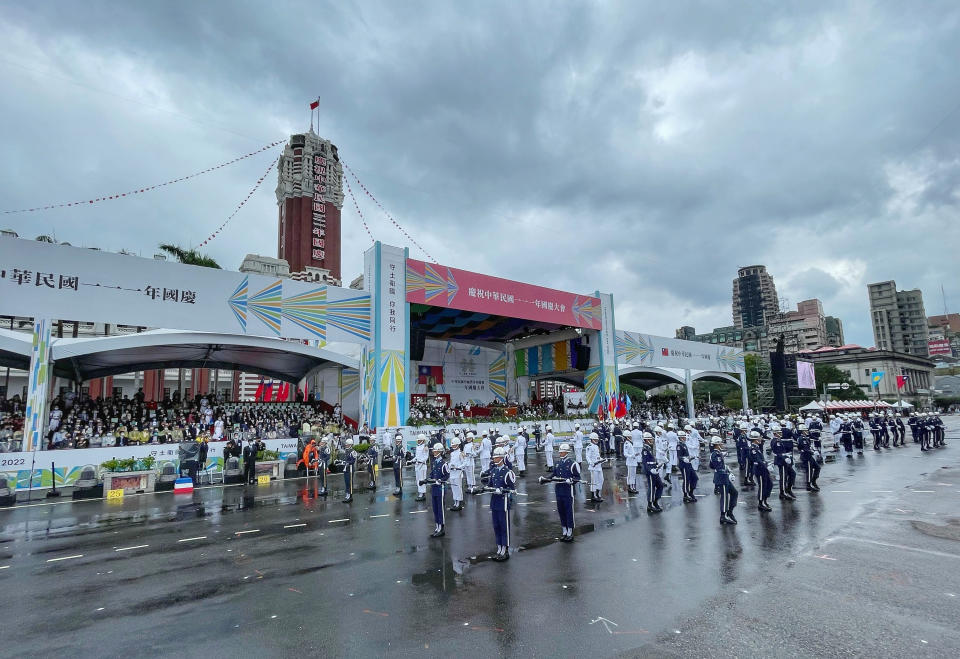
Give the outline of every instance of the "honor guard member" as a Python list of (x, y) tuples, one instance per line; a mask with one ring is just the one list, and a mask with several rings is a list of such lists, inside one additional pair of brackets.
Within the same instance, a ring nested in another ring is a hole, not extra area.
[(810, 434), (810, 438), (814, 446), (818, 451), (822, 451), (822, 442), (821, 438), (823, 430), (823, 424), (819, 418), (814, 417), (808, 421), (807, 428)]
[(366, 451), (367, 463), (367, 468), (369, 479), (368, 489), (375, 490), (377, 485), (376, 481), (378, 460), (378, 451), (375, 444), (371, 443)]
[(546, 464), (546, 472), (553, 472), (554, 462), (553, 454), (554, 450), (554, 444), (555, 438), (553, 434), (551, 426), (547, 425), (545, 428), (545, 435), (544, 448)]
[(868, 422), (870, 431), (873, 438), (873, 450), (880, 451), (881, 433), (878, 421), (876, 417), (871, 417)]
[(839, 431), (840, 441), (844, 448), (846, 457), (852, 458), (853, 449), (852, 428), (852, 424), (845, 418), (840, 422)]
[(757, 486), (757, 493), (758, 509), (762, 511), (771, 511), (772, 509), (767, 502), (767, 500), (772, 491), (772, 479), (766, 462), (763, 454), (762, 441), (762, 437), (755, 431), (750, 431), (752, 446), (750, 456), (750, 460)]
[(629, 434), (629, 436), (633, 444), (634, 451), (637, 456), (642, 449), (643, 441), (643, 433), (639, 422), (634, 421), (632, 424), (632, 428)]
[(541, 479), (541, 483), (553, 481), (555, 485), (555, 493), (558, 512), (562, 529), (561, 542), (572, 542), (575, 528), (574, 501), (574, 488), (580, 481), (580, 468), (578, 463), (570, 458), (570, 445), (563, 442), (559, 447), (559, 460), (555, 466), (552, 479)]
[(694, 491), (698, 482), (698, 475), (693, 467), (692, 460), (687, 442), (688, 436), (688, 431), (680, 431), (678, 434), (678, 459), (679, 463), (683, 496), (683, 502), (685, 503), (697, 501)]
[(822, 459), (820, 450), (815, 447), (808, 431), (802, 431), (798, 441), (798, 447), (800, 454), (801, 467), (804, 469), (806, 481), (806, 489), (809, 491), (819, 491), (817, 480), (820, 474)]
[(444, 486), (450, 478), (450, 472), (446, 463), (443, 458), (443, 444), (435, 443), (432, 448), (432, 457), (430, 461), (430, 468), (428, 478), (420, 482), (425, 485), (428, 481), (431, 485), (431, 498), (436, 527), (430, 537), (440, 537), (445, 535), (444, 506)]
[[(698, 472), (700, 464), (700, 456), (701, 446), (703, 442), (703, 438), (700, 434), (697, 428), (693, 427), (688, 433), (686, 440), (688, 452), (694, 472)], [(711, 435), (720, 435), (719, 431), (714, 428), (710, 428), (708, 432)]]
[(905, 425), (903, 421), (902, 416), (898, 413), (895, 418), (896, 430), (899, 436), (899, 443), (901, 447), (905, 445), (905, 431), (906, 433)]
[(586, 449), (586, 459), (591, 478), (591, 500), (597, 502), (602, 502), (601, 492), (603, 483), (602, 460), (600, 453), (600, 439), (598, 433), (590, 433), (590, 443)]
[(353, 499), (355, 467), (358, 456), (357, 452), (353, 449), (354, 443), (353, 438), (347, 438), (345, 442), (345, 447), (344, 454), (342, 458), (344, 465), (343, 473), (345, 489), (345, 496), (343, 500), (347, 504)]
[(613, 431), (612, 431), (615, 455), (618, 459), (623, 457), (623, 447), (624, 435), (622, 429), (619, 424), (613, 425)]
[[(667, 431), (665, 434), (667, 444), (669, 468), (668, 469), (668, 474), (673, 472), (678, 469), (677, 447), (679, 442), (679, 438), (673, 424), (672, 423), (667, 425)], [(667, 478), (668, 482), (671, 479)]]
[(657, 462), (660, 467), (660, 471), (661, 479), (670, 482), (669, 465), (669, 460), (668, 456), (669, 452), (668, 441), (663, 428), (658, 425), (655, 430), (655, 457)]
[(578, 463), (582, 462), (583, 448), (583, 434), (579, 423), (574, 425), (573, 446), (573, 460)]
[(427, 463), (429, 456), (429, 452), (426, 444), (427, 438), (425, 434), (421, 433), (417, 436), (414, 458), (415, 470), (415, 477), (418, 485), (416, 501), (424, 501), (426, 497), (426, 489), (424, 481), (427, 475)]
[(509, 469), (513, 470), (512, 454), (513, 452), (509, 445), (509, 438), (504, 435), (498, 435), (495, 444), (495, 448), (504, 448), (504, 463)]
[(467, 432), (465, 441), (462, 447), (464, 460), (464, 473), (468, 492), (472, 492), (476, 484), (475, 465), (476, 467), (476, 457), (479, 445), (473, 432)]
[(454, 512), (463, 510), (463, 500), (462, 477), (464, 469), (464, 461), (463, 454), (460, 448), (460, 439), (456, 435), (451, 441), (451, 448), (448, 467), (449, 471), (449, 480), (453, 501), (453, 505), (449, 510)]
[(488, 465), (492, 463), (492, 443), (489, 437), (488, 431), (482, 431), (478, 455), (479, 467), (481, 471), (485, 471), (488, 469)]
[(329, 435), (322, 438), (319, 443), (317, 457), (318, 461), (317, 468), (317, 472), (319, 480), (320, 488), (318, 492), (318, 496), (327, 496), (328, 493), (326, 480), (327, 476), (327, 470), (330, 460), (331, 455), (329, 447), (333, 439)]
[(742, 484), (746, 488), (753, 486), (752, 471), (749, 464), (750, 442), (745, 422), (742, 422), (738, 433), (735, 438), (738, 465), (740, 471)]
[(518, 434), (514, 448), (515, 461), (519, 476), (526, 476), (526, 470), (525, 461), (526, 455), (526, 447), (527, 445), (525, 436), (522, 434)]
[(754, 454), (755, 444), (759, 447), (759, 453), (762, 458), (762, 444), (763, 440), (759, 430), (751, 430), (747, 435), (749, 443), (747, 451), (747, 478), (744, 483), (745, 489), (754, 487), (758, 484), (755, 479), (755, 473), (756, 473), (754, 460), (755, 452)]
[(541, 448), (541, 429), (539, 424), (535, 424), (533, 430), (535, 442), (535, 449), (538, 453)]
[(863, 423), (861, 418), (858, 414), (853, 420), (851, 424), (854, 443), (854, 446), (857, 451), (858, 455), (863, 455), (864, 443), (863, 433), (864, 429)]
[(661, 467), (654, 454), (653, 437), (650, 433), (643, 433), (644, 444), (641, 454), (641, 466), (647, 481), (647, 497), (648, 501), (647, 510), (648, 513), (657, 513), (662, 512), (659, 502), (663, 489), (664, 485), (660, 475)]
[(720, 524), (738, 524), (733, 514), (738, 498), (738, 491), (733, 484), (730, 472), (725, 463), (723, 448), (723, 440), (718, 436), (712, 436), (711, 441), (712, 448), (710, 466), (714, 471), (714, 486), (720, 490), (721, 497), (720, 502)]
[(637, 494), (637, 475), (636, 475), (638, 463), (637, 451), (633, 442), (632, 435), (625, 437), (623, 445), (623, 453), (625, 458), (626, 470), (626, 484), (628, 493), (633, 494)]
[(945, 447), (945, 427), (939, 413), (933, 416), (933, 424), (935, 436), (936, 448)]
[(774, 438), (771, 443), (771, 448), (774, 455), (774, 463), (779, 469), (779, 499), (794, 501), (797, 499), (792, 491), (796, 478), (796, 473), (793, 463), (793, 457), (794, 443), (792, 439), (783, 438), (782, 430), (774, 430)]
[(913, 443), (919, 443), (919, 428), (918, 424), (919, 420), (915, 412), (913, 412), (908, 420), (908, 424), (911, 432)]
[(921, 413), (920, 415), (918, 424), (920, 437), (920, 447), (921, 451), (926, 451), (931, 449), (931, 428), (928, 422), (928, 418), (926, 413)]
[(402, 496), (402, 469), (406, 461), (406, 448), (404, 445), (403, 436), (400, 432), (395, 435), (394, 454), (394, 461), (392, 466), (395, 483), (394, 496)]
[(879, 422), (880, 426), (882, 442), (884, 448), (890, 448), (890, 428), (888, 424), (888, 420), (885, 416), (879, 418)]
[(494, 451), (493, 460), (493, 466), (490, 471), (488, 487), (493, 490), (490, 505), (493, 525), (497, 546), (497, 553), (493, 560), (498, 561), (505, 561), (509, 559), (510, 530), (509, 510), (510, 506), (509, 495), (515, 488), (516, 477), (513, 472), (505, 463), (505, 450), (497, 447)]

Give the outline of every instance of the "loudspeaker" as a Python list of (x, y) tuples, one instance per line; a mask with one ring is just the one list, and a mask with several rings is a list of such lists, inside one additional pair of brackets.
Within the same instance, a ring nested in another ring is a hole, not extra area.
[(410, 361), (421, 361), (424, 357), (426, 334), (423, 330), (416, 329), (412, 329), (410, 339)]

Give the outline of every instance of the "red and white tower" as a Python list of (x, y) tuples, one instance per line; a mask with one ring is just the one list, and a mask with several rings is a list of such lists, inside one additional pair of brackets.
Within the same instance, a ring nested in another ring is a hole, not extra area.
[(278, 226), (278, 258), (287, 260), (292, 277), (316, 280), (341, 280), (341, 211), (343, 203), (343, 170), (335, 145), (317, 135), (312, 129), (308, 133), (291, 135), (278, 164), (278, 184), (276, 192), (279, 209)]

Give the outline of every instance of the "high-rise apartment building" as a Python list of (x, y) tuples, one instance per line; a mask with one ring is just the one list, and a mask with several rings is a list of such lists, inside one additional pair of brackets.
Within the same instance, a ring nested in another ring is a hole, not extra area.
[(826, 336), (826, 345), (835, 347), (839, 347), (845, 345), (845, 341), (842, 322), (839, 318), (831, 316), (825, 316)]
[(779, 307), (776, 289), (772, 278), (767, 271), (765, 265), (753, 265), (740, 268), (738, 272), (738, 276), (733, 282), (732, 307), (734, 327), (738, 329), (767, 325), (778, 313)]
[(327, 273), (338, 282), (341, 278), (341, 211), (343, 203), (343, 172), (336, 146), (319, 136), (311, 129), (308, 133), (292, 135), (279, 159), (276, 195), (279, 208), (278, 225), (278, 258), (287, 261), (292, 278), (298, 278), (295, 273)]
[(926, 357), (928, 356), (928, 332), (922, 294), (919, 289), (898, 291), (893, 280), (868, 285), (871, 318), (876, 346), (877, 350), (888, 350)]

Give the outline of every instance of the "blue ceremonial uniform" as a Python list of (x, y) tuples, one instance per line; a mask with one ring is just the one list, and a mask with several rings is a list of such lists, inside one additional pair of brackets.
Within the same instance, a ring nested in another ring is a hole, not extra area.
[(678, 460), (681, 473), (682, 485), (682, 489), (684, 497), (684, 502), (693, 501), (697, 501), (694, 492), (699, 480), (698, 475), (692, 464), (692, 460), (685, 442), (679, 442), (677, 449)]
[(915, 416), (911, 416), (908, 421), (912, 437), (913, 443), (919, 443), (919, 435), (918, 418)]
[(444, 485), (449, 479), (450, 472), (442, 456), (437, 456), (432, 458), (428, 478), (440, 482), (431, 484), (431, 495), (433, 512), (437, 529), (436, 533), (442, 533), (444, 525)]
[(327, 493), (326, 473), (330, 458), (330, 450), (324, 445), (319, 448), (317, 453), (318, 461), (317, 473), (319, 478), (320, 489), (318, 494), (324, 497)]
[(851, 423), (847, 421), (843, 421), (840, 425), (839, 429), (840, 435), (840, 441), (844, 448), (845, 454), (850, 458), (853, 451), (852, 427)]
[(396, 493), (400, 493), (402, 490), (402, 469), (405, 463), (405, 446), (401, 443), (396, 443), (394, 446), (394, 460), (392, 468), (395, 481), (395, 487)]
[(646, 476), (648, 488), (648, 501), (647, 512), (661, 512), (662, 509), (659, 504), (664, 486), (663, 482), (660, 476), (659, 466), (654, 455), (654, 453), (648, 445), (644, 445), (641, 454), (641, 465), (644, 475)]
[(509, 557), (510, 529), (510, 522), (508, 512), (510, 508), (509, 493), (515, 489), (516, 477), (512, 470), (504, 464), (498, 466), (494, 465), (489, 474), (489, 487), (500, 491), (500, 493), (494, 492), (491, 496), (490, 506), (494, 531), (498, 550), (499, 560), (504, 560)]
[(555, 479), (562, 479), (564, 482), (555, 482), (555, 493), (558, 512), (564, 537), (572, 539), (575, 526), (574, 503), (574, 487), (580, 480), (580, 465), (568, 456), (559, 460), (555, 465), (553, 475)]
[(807, 490), (816, 491), (820, 491), (817, 482), (821, 469), (820, 462), (822, 459), (820, 452), (813, 444), (811, 438), (801, 435), (797, 443), (800, 454), (801, 465), (804, 469), (806, 474), (806, 482)]
[(343, 459), (344, 463), (344, 468), (343, 472), (345, 489), (345, 496), (344, 501), (348, 502), (352, 500), (354, 475), (355, 466), (358, 455), (351, 447), (345, 451)]
[(368, 473), (370, 480), (369, 488), (376, 489), (376, 467), (378, 459), (378, 452), (375, 445), (371, 444), (366, 453), (369, 460), (368, 463)]
[(795, 498), (792, 491), (796, 477), (796, 471), (793, 465), (793, 457), (794, 443), (792, 439), (782, 439), (774, 439), (771, 443), (771, 448), (774, 455), (774, 464), (778, 467), (779, 473), (779, 482), (780, 498), (784, 498), (791, 499)]
[(862, 455), (864, 446), (863, 433), (864, 427), (861, 418), (856, 418), (852, 424), (852, 430), (854, 445), (858, 453)]
[(757, 444), (751, 448), (750, 458), (754, 475), (757, 481), (758, 490), (757, 491), (758, 507), (762, 509), (768, 509), (767, 499), (772, 491), (772, 479), (766, 462), (763, 455), (763, 450), (761, 445)]
[(822, 449), (821, 436), (823, 428), (821, 420), (813, 419), (810, 424), (808, 429), (810, 434), (810, 437), (816, 449), (820, 450)]
[(735, 432), (735, 440), (738, 465), (745, 484), (752, 484), (752, 476), (749, 463), (750, 443), (746, 432), (738, 428)]
[(721, 524), (732, 522), (737, 523), (732, 514), (738, 500), (738, 491), (733, 484), (730, 472), (725, 463), (723, 452), (718, 449), (714, 449), (711, 454), (710, 466), (714, 471), (714, 481), (715, 488), (719, 488), (721, 493), (721, 503), (720, 520)]

